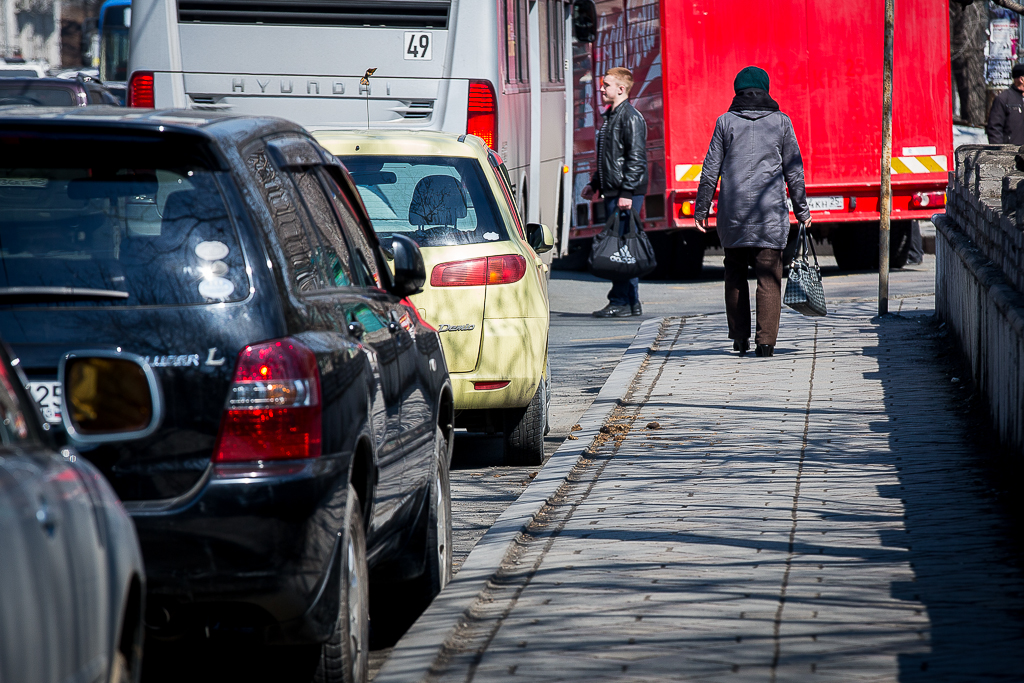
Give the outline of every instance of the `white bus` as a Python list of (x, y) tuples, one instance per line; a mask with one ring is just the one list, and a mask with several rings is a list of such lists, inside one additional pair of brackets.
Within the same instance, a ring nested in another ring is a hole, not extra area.
[[(572, 128), (569, 109), (571, 102), (573, 7), (569, 0), (132, 0), (129, 106), (190, 108), (281, 116), (311, 128), (365, 128), (430, 129), (479, 135), (502, 157), (508, 167), (524, 220), (549, 224), (566, 249), (571, 207)], [(593, 0), (576, 0), (578, 16), (592, 17)], [(371, 69), (377, 69), (366, 83), (359, 80)]]

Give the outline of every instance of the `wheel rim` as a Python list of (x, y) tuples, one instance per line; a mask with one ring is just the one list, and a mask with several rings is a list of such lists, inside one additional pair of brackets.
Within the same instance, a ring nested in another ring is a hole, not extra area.
[(362, 600), (363, 588), (356, 565), (356, 552), (354, 542), (349, 538), (347, 545), (348, 589), (348, 631), (352, 668), (350, 675), (350, 680), (358, 680), (357, 676), (364, 666), (362, 661), (366, 654), (362, 636), (361, 620), (365, 607)]

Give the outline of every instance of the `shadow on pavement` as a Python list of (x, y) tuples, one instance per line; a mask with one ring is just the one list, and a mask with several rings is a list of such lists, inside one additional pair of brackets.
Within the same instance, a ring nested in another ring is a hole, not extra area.
[(893, 316), (883, 319), (877, 328), (878, 347), (865, 349), (865, 354), (876, 355), (885, 393), (885, 410), (888, 420), (874, 423), (873, 430), (887, 432), (892, 455), (901, 483), (879, 492), (882, 496), (902, 499), (905, 511), (905, 533), (896, 533), (882, 539), (885, 545), (908, 551), (915, 579), (892, 584), (892, 596), (924, 603), (930, 625), (930, 652), (920, 655), (900, 655), (900, 681), (953, 681), (1020, 680), (1024, 673), (1024, 580), (1020, 509), (1013, 507), (1019, 495), (1010, 482), (1020, 482), (1019, 471), (1007, 477), (1006, 462), (986, 443), (987, 419), (974, 407), (968, 382), (949, 350), (950, 341), (930, 317), (924, 322)]

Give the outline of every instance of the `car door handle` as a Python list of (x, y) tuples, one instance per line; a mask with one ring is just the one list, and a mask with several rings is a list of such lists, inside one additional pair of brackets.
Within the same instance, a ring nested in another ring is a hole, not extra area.
[(348, 331), (351, 336), (358, 340), (362, 340), (365, 333), (365, 328), (363, 324), (357, 321), (351, 321), (348, 325)]

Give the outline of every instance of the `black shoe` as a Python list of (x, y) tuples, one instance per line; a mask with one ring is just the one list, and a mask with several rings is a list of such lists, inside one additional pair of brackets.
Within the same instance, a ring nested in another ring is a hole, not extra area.
[(637, 302), (631, 306), (631, 316), (640, 316), (643, 312), (641, 303)]
[(755, 355), (758, 357), (773, 357), (774, 346), (766, 344), (757, 344), (755, 351)]
[(609, 304), (602, 309), (593, 312), (593, 316), (599, 318), (624, 317), (630, 317), (632, 314), (631, 307), (627, 306), (618, 306)]
[(733, 350), (738, 352), (738, 356), (744, 356), (749, 350), (750, 346), (749, 339), (745, 339), (741, 340), (734, 340), (733, 346)]

